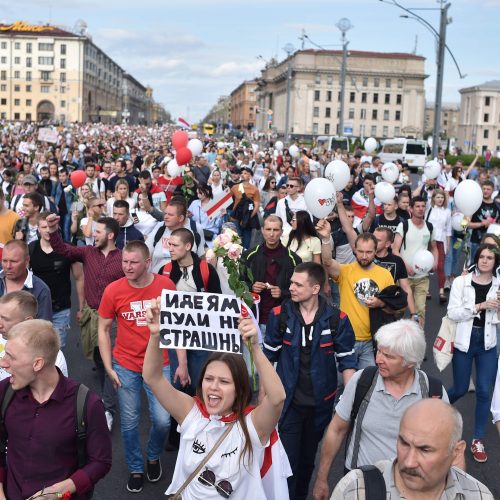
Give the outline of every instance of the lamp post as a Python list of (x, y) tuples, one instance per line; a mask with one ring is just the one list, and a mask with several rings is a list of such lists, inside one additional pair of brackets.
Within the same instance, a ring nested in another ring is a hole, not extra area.
[(353, 27), (349, 19), (345, 18), (341, 18), (335, 26), (341, 31), (342, 35), (342, 62), (341, 66), (340, 87), (340, 99), (339, 122), (339, 129), (338, 134), (343, 137), (344, 127), (344, 112), (345, 90), (346, 65), (347, 61), (347, 48), (349, 43), (346, 39), (346, 32)]
[(284, 137), (285, 143), (289, 143), (290, 132), (289, 128), (290, 120), (290, 109), (291, 91), (292, 69), (292, 63), (291, 56), (295, 49), (291, 43), (287, 43), (283, 49), (287, 54), (288, 63), (287, 70), (287, 86), (286, 107), (285, 130)]

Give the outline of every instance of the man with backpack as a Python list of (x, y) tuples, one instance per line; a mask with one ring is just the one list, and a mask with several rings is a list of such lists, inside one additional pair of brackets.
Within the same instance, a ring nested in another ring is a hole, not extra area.
[(379, 329), (375, 336), (378, 348), (376, 358), (377, 367), (368, 367), (355, 373), (346, 385), (343, 395), (335, 409), (336, 413), (330, 423), (324, 438), (321, 453), (320, 464), (313, 494), (315, 500), (329, 499), (328, 476), (331, 465), (340, 450), (343, 440), (347, 437), (346, 445), (345, 466), (346, 472), (361, 466), (373, 464), (379, 460), (390, 459), (396, 455), (396, 445), (400, 419), (407, 408), (416, 401), (429, 397), (441, 398), (448, 402), (448, 398), (440, 381), (432, 378), (418, 368), (424, 359), (426, 345), (424, 333), (415, 321), (408, 320), (401, 320), (385, 325)]
[[(112, 457), (111, 440), (104, 413), (103, 403), (97, 395), (71, 379), (64, 377), (55, 364), (59, 348), (59, 335), (47, 320), (26, 320), (10, 329), (4, 357), (0, 361), (0, 366), (12, 375), (0, 383), (1, 418), (0, 435), (0, 499), (23, 500), (29, 497), (43, 494), (70, 492), (73, 499), (82, 500), (89, 497), (95, 484), (110, 471)], [(8, 460), (6, 460), (6, 446), (8, 440)]]
[(431, 223), (425, 220), (426, 204), (425, 200), (420, 197), (414, 197), (411, 201), (411, 217), (408, 221), (404, 221), (399, 224), (396, 231), (393, 246), (393, 254), (402, 258), (405, 264), (409, 278), (415, 304), (415, 311), (419, 318), (419, 324), (423, 328), (425, 324), (425, 312), (427, 296), (429, 289), (429, 274), (416, 276), (413, 267), (413, 260), (415, 255), (418, 250), (429, 250), (433, 253), (434, 259), (434, 269), (437, 268), (438, 255), (436, 241), (434, 240), (433, 227)]
[(331, 306), (320, 294), (326, 279), (326, 273), (320, 264), (309, 262), (299, 264), (295, 269), (290, 281), (290, 299), (270, 311), (263, 348), (270, 361), (277, 364), (277, 371), (285, 387), (286, 398), (279, 426), (280, 437), (289, 459), (293, 474), (288, 480), (290, 500), (306, 500), (318, 445), (331, 418), (337, 386), (337, 363), (346, 383), (353, 375), (356, 365), (354, 353), (354, 334), (347, 316), (335, 306)]

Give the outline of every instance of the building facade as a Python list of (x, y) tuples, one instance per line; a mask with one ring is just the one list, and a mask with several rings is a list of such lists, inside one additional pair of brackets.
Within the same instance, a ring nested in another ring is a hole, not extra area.
[(500, 80), (493, 80), (476, 86), (460, 89), (461, 98), (457, 145), (466, 153), (474, 153), (477, 149), (483, 153), (488, 149), (492, 151), (500, 152)]
[[(448, 139), (457, 138), (460, 112), (460, 105), (456, 103), (443, 103), (441, 113), (440, 134), (443, 139)], [(431, 135), (434, 127), (434, 115), (435, 117), (434, 103), (427, 103), (425, 110), (425, 124), (424, 128), (426, 136)]]
[(216, 129), (218, 134), (222, 134), (224, 129), (228, 128), (229, 124), (231, 121), (231, 100), (230, 96), (220, 96), (215, 104), (204, 118), (202, 123), (212, 123), (216, 125)]
[[(424, 132), (425, 91), (424, 87), (425, 73), (424, 68), (425, 58), (414, 54), (349, 51), (346, 68), (344, 108), (344, 130), (349, 129), (352, 135), (362, 137), (372, 136), (379, 138), (402, 136), (422, 137)], [(290, 106), (290, 132), (292, 137), (313, 137), (319, 135), (334, 135), (338, 133), (340, 112), (340, 79), (342, 55), (341, 51), (307, 49), (298, 51), (279, 63), (267, 65), (258, 81), (257, 97), (259, 110), (257, 125), (258, 131), (267, 131), (270, 127), (280, 135), (284, 135), (287, 97), (287, 72), (289, 62), (292, 67)]]
[(230, 112), (232, 127), (239, 129), (252, 129), (256, 123), (256, 107), (257, 103), (256, 96), (257, 80), (253, 80), (249, 81), (245, 81), (230, 93)]
[[(0, 24), (0, 118), (10, 120), (50, 120), (76, 122), (101, 122), (112, 123), (121, 122), (124, 102), (124, 86), (128, 92), (130, 79), (121, 67), (93, 43), (91, 37), (86, 34), (84, 23), (77, 34), (51, 25), (30, 25), (19, 21), (10, 25)], [(146, 115), (147, 107), (140, 111)]]

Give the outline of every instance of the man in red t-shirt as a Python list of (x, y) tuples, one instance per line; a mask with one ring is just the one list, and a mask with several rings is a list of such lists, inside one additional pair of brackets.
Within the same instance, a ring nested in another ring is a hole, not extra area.
[[(149, 341), (149, 330), (146, 323), (146, 309), (152, 299), (160, 296), (163, 289), (176, 290), (175, 286), (169, 278), (149, 272), (151, 260), (147, 246), (142, 241), (131, 241), (124, 247), (122, 255), (122, 266), (125, 277), (117, 280), (108, 285), (104, 291), (98, 311), (99, 317), (98, 335), (99, 339), (99, 348), (106, 371), (117, 390), (121, 416), (121, 430), (125, 451), (125, 458), (130, 474), (126, 489), (131, 492), (141, 492), (144, 480), (144, 462), (139, 440), (139, 423), (141, 411), (141, 391), (144, 386), (150, 409), (151, 427), (147, 449), (146, 475), (149, 482), (157, 482), (162, 474), (160, 456), (164, 447), (170, 424), (170, 415), (159, 403), (142, 378), (142, 370), (145, 352)], [(112, 353), (110, 333), (112, 323), (115, 318), (117, 322), (117, 334), (114, 348)], [(170, 380), (170, 370), (167, 349), (164, 353), (164, 375)]]

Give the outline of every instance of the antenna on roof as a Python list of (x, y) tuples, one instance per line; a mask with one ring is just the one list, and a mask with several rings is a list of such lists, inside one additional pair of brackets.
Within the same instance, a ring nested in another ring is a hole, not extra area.
[(302, 28), (301, 33), (302, 33), (301, 36), (298, 37), (299, 40), (301, 40), (301, 50), (304, 50), (305, 46), (305, 40), (307, 37), (306, 32), (304, 28)]
[(415, 43), (413, 51), (413, 55), (414, 53), (416, 56), (417, 52), (418, 39), (418, 35), (415, 35)]

